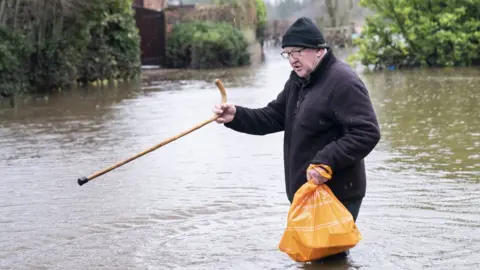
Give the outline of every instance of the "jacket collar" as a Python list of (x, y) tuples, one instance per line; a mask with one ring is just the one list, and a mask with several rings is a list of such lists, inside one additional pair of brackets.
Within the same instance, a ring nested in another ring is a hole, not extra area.
[(336, 57), (334, 55), (332, 51), (332, 49), (328, 49), (327, 53), (325, 55), (309, 76), (305, 78), (300, 77), (292, 70), (290, 77), (302, 83), (304, 87), (310, 84), (314, 83), (320, 79), (326, 71), (331, 64), (336, 61)]

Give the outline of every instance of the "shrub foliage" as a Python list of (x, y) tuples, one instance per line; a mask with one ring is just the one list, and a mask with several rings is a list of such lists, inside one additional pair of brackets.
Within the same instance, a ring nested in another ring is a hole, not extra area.
[(242, 33), (237, 29), (227, 23), (222, 23), (207, 21), (194, 21), (192, 22), (182, 23), (174, 25), (167, 41), (166, 56), (166, 66), (173, 68), (187, 68), (200, 69), (242, 66), (250, 63), (250, 56), (247, 49), (248, 45), (247, 41)]

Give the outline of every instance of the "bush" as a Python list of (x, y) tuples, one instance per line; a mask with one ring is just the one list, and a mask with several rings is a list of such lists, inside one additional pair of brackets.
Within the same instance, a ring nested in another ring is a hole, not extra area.
[(90, 34), (90, 40), (86, 54), (83, 58), (78, 80), (85, 83), (99, 80), (120, 79), (130, 79), (136, 76), (140, 69), (140, 39), (138, 35), (132, 9), (129, 1), (121, 0), (115, 0), (111, 1), (98, 1), (98, 4), (94, 6), (90, 12), (89, 19), (92, 22), (89, 28)]
[(75, 83), (82, 59), (84, 57), (89, 40), (88, 30), (85, 26), (87, 23), (79, 18), (77, 20), (74, 17), (70, 18), (63, 18), (61, 23), (50, 22), (52, 28), (58, 28), (58, 30), (44, 31), (38, 28), (34, 28), (32, 32), (36, 37), (33, 50), (28, 56), (29, 60), (28, 64), (29, 70), (29, 91), (44, 92), (59, 89), (66, 89), (70, 87)]
[(26, 56), (30, 53), (31, 47), (26, 46), (25, 38), (24, 37), (2, 27), (0, 27), (0, 92), (9, 94), (20, 91), (26, 88), (28, 67), (26, 64), (28, 60)]
[(361, 37), (354, 42), (359, 46), (359, 51), (348, 60), (352, 61), (359, 61), (366, 66), (373, 65), (375, 70), (387, 67), (440, 66), (466, 66), (474, 64), (480, 64), (480, 20), (478, 20), (480, 11), (480, 0), (456, 1), (438, 0), (433, 4), (429, 1), (401, 0), (397, 3), (390, 0), (361, 0), (362, 5), (374, 11), (375, 15), (368, 18)]
[(137, 33), (130, 0), (82, 0), (49, 0), (44, 5), (35, 1), (23, 1), (17, 0), (20, 4), (16, 7), (7, 5), (2, 14), (5, 20), (0, 23), (0, 91), (5, 92), (32, 91), (47, 91), (70, 87), (77, 82), (87, 82), (99, 80), (130, 79), (140, 71), (140, 39)]
[(166, 53), (166, 63), (167, 67), (176, 68), (185, 68), (202, 69), (241, 66), (250, 64), (250, 56), (247, 49), (248, 42), (240, 31), (227, 23), (216, 23), (208, 21), (183, 23), (174, 25), (167, 42)]

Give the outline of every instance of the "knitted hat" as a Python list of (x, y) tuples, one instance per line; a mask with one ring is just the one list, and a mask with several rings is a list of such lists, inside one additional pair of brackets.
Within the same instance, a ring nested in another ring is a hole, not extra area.
[(312, 20), (306, 17), (300, 17), (289, 27), (282, 38), (282, 48), (289, 47), (297, 47), (320, 48), (328, 48), (322, 33)]

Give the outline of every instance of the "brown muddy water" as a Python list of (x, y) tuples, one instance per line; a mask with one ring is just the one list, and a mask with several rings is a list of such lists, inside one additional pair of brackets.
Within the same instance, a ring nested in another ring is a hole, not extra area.
[(213, 81), (216, 77), (224, 80), (230, 102), (253, 107), (263, 106), (280, 92), (289, 71), (288, 63), (275, 52), (268, 52), (264, 63), (250, 68), (176, 74), (170, 81), (149, 76), (149, 86), (127, 86), (73, 91), (42, 96), (0, 101), (0, 250), (0, 269), (436, 269), (479, 269), (480, 262), (480, 69), (452, 69), (372, 73), (361, 74), (369, 88), (381, 124), (382, 140), (368, 159), (368, 191), (357, 222), (364, 238), (346, 260), (312, 265), (293, 262), (277, 248), (285, 226), (289, 205), (285, 195), (282, 164), (282, 134), (252, 136), (236, 133), (216, 124), (211, 124), (80, 187), (76, 183), (78, 177), (89, 175), (148, 148), (210, 117), (212, 106), (221, 99)]

